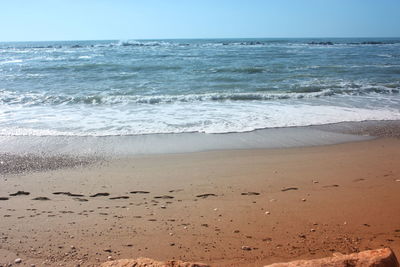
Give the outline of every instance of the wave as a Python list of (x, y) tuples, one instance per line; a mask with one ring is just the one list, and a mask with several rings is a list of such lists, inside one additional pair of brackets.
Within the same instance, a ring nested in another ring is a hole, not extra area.
[(141, 71), (152, 71), (175, 70), (179, 70), (183, 68), (182, 66), (172, 65), (149, 65), (133, 66), (129, 66), (121, 64), (111, 63), (86, 63), (84, 64), (68, 64), (48, 66), (44, 66), (36, 67), (38, 66), (30, 67), (25, 67), (21, 69), (24, 72), (30, 73), (33, 72), (53, 72), (66, 71), (71, 72), (94, 71), (120, 71), (120, 70), (136, 72)]
[(23, 62), (23, 60), (17, 59), (12, 59), (14, 60), (10, 60), (0, 61), (0, 65), (6, 64), (21, 63)]
[(175, 95), (137, 95), (124, 92), (114, 93), (113, 95), (105, 94), (83, 95), (79, 96), (73, 95), (69, 95), (30, 93), (19, 93), (4, 90), (0, 91), (0, 104), (5, 105), (25, 105), (29, 106), (46, 105), (70, 105), (79, 104), (102, 105), (135, 104), (166, 104), (184, 102), (207, 102), (242, 101), (267, 101), (291, 99), (302, 99), (327, 97), (337, 95), (362, 96), (376, 94), (398, 94), (400, 89), (394, 85), (386, 86), (373, 86), (367, 87), (353, 86), (353, 88), (336, 88), (332, 89), (320, 88), (313, 86), (305, 86), (296, 88), (290, 92), (264, 92), (234, 93), (209, 93), (197, 94)]
[(212, 69), (211, 72), (218, 73), (245, 73), (249, 74), (262, 73), (266, 71), (267, 70), (261, 67), (246, 67), (244, 68), (222, 68)]
[(400, 40), (396, 39), (380, 40), (360, 40), (352, 41), (351, 39), (343, 40), (303, 39), (256, 39), (252, 40), (228, 39), (211, 39), (209, 40), (131, 40), (105, 41), (59, 42), (43, 44), (37, 43), (16, 43), (13, 45), (0, 45), (0, 48), (6, 50), (12, 50), (37, 49), (42, 50), (76, 49), (101, 48), (124, 47), (178, 47), (185, 47), (189, 46), (198, 47), (205, 47), (238, 46), (252, 46), (256, 47), (265, 46), (280, 46), (278, 45), (289, 46), (305, 45), (308, 46), (327, 46), (348, 45), (355, 46), (388, 45), (399, 44)]

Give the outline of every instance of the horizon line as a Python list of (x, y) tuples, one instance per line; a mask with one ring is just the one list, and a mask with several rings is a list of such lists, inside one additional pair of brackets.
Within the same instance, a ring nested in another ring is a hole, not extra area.
[(112, 41), (135, 40), (141, 41), (154, 40), (213, 40), (246, 39), (354, 39), (371, 38), (394, 39), (399, 39), (400, 36), (394, 37), (396, 36), (378, 36), (380, 37), (372, 36), (365, 36), (361, 37), (213, 37), (207, 37), (185, 38), (130, 38), (108, 39), (74, 39), (66, 40), (68, 39), (50, 40), (22, 40), (4, 41), (0, 41), (0, 43), (6, 43), (29, 42), (58, 42), (79, 41), (79, 42), (86, 41)]

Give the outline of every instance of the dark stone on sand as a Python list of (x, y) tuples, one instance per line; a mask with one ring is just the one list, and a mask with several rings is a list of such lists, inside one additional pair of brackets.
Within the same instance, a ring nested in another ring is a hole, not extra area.
[(0, 197), (0, 201), (1, 200), (5, 201), (3, 200), (9, 200), (9, 198), (7, 197)]
[(260, 193), (256, 192), (244, 192), (242, 193), (241, 194), (241, 195), (245, 195), (249, 196), (254, 195), (260, 195)]
[(164, 196), (156, 196), (153, 198), (160, 199), (172, 199), (175, 197), (167, 195), (162, 195)]
[(293, 190), (298, 190), (298, 188), (296, 187), (289, 187), (281, 189), (282, 192)]
[(92, 197), (107, 196), (111, 195), (110, 194), (105, 192), (103, 193), (97, 193), (93, 195), (89, 196)]
[(201, 198), (206, 198), (212, 196), (216, 197), (218, 195), (210, 193), (205, 193), (207, 194), (202, 194), (195, 196)]
[(76, 194), (68, 192), (55, 192), (52, 194), (57, 195), (65, 195), (75, 197), (82, 197), (85, 195), (80, 194)]
[(129, 193), (134, 194), (147, 194), (151, 192), (146, 191), (132, 191)]
[(15, 192), (17, 193), (8, 194), (11, 196), (26, 195), (30, 195), (30, 192), (20, 191)]
[(110, 200), (125, 199), (129, 199), (129, 196), (116, 196), (118, 197), (113, 197), (109, 198)]
[(38, 197), (31, 199), (34, 200), (38, 200), (42, 201), (51, 200), (49, 198), (45, 197)]

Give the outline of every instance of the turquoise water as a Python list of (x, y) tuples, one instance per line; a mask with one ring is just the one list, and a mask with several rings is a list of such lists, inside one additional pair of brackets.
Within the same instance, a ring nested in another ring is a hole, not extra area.
[(193, 132), (217, 133), (250, 131), (254, 129), (331, 123), (345, 121), (400, 119), (400, 39), (382, 39), (267, 39), (189, 40), (91, 41), (0, 43), (0, 135), (86, 135), (90, 136)]

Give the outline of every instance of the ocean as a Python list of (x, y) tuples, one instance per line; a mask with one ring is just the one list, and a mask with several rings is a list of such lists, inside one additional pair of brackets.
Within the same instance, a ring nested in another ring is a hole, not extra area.
[(193, 132), (204, 133), (223, 133), (246, 132), (258, 129), (326, 124), (347, 121), (382, 120), (400, 120), (400, 39), (336, 39), (255, 39), (135, 40), (35, 42), (0, 43), (0, 136), (111, 136)]

